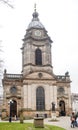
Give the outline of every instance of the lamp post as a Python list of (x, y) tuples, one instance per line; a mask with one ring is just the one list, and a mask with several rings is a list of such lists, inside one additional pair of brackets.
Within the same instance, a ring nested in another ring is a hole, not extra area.
[(10, 106), (10, 111), (9, 118), (9, 122), (13, 121), (12, 120), (12, 116), (11, 118), (12, 114), (11, 109), (13, 101), (11, 99), (8, 103)]

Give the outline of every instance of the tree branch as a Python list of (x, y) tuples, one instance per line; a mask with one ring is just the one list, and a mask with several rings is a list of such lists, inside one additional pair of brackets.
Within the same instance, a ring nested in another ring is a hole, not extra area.
[(9, 6), (9, 7), (14, 8), (9, 2), (9, 0), (0, 0), (2, 2), (3, 2)]

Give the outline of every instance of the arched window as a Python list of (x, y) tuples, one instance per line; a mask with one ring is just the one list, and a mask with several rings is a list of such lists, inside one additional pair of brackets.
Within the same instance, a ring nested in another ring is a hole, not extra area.
[(44, 88), (42, 87), (38, 87), (36, 91), (36, 110), (40, 111), (41, 110), (45, 110), (45, 95)]
[(35, 64), (38, 65), (42, 65), (42, 53), (40, 49), (36, 49), (35, 54)]
[(59, 87), (58, 90), (58, 94), (64, 94), (65, 92), (64, 87)]

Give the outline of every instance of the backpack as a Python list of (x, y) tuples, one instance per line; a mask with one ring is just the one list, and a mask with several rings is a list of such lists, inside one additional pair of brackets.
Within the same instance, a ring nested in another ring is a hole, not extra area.
[(75, 117), (73, 115), (71, 118), (71, 121), (75, 121)]

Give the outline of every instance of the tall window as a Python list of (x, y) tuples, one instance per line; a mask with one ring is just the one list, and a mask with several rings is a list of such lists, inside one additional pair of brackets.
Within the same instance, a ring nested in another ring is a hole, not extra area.
[(36, 110), (40, 111), (41, 110), (45, 110), (45, 95), (44, 88), (40, 87), (38, 87), (36, 91)]
[(36, 65), (42, 65), (42, 53), (40, 49), (36, 49), (35, 54), (35, 61)]

